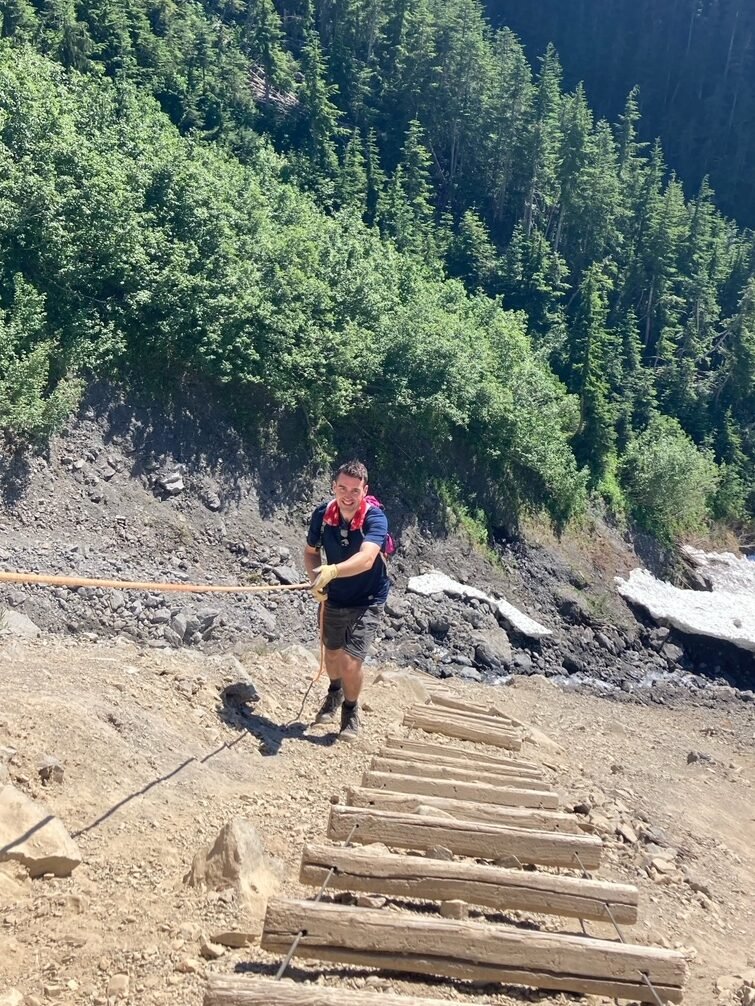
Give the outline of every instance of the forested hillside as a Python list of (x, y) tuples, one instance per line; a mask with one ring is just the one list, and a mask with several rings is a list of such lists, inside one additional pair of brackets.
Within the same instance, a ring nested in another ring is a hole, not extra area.
[(484, 508), (491, 522), (512, 519), (521, 506), (544, 507), (558, 523), (581, 511), (589, 491), (663, 535), (684, 532), (712, 516), (744, 520), (755, 504), (755, 245), (752, 235), (721, 216), (706, 185), (688, 199), (657, 146), (646, 150), (638, 140), (639, 114), (634, 94), (613, 126), (594, 117), (581, 88), (566, 94), (554, 49), (532, 70), (514, 34), (490, 29), (476, 0), (367, 0), (273, 5), (271, 0), (171, 4), (168, 0), (5, 0), (0, 53), (0, 307), (0, 422), (18, 434), (42, 435), (72, 406), (83, 378), (161, 376), (165, 389), (189, 378), (224, 388), (257, 423), (298, 414), (318, 450), (337, 449), (356, 427), (370, 455)]
[(487, 0), (486, 7), (494, 24), (509, 26), (520, 36), (531, 59), (544, 52), (549, 42), (557, 45), (570, 87), (584, 80), (590, 100), (601, 116), (616, 118), (631, 87), (638, 85), (642, 116), (641, 135), (649, 141), (661, 135), (668, 158), (683, 180), (695, 190), (708, 174), (724, 211), (750, 227), (755, 224), (755, 173), (751, 170), (755, 154), (755, 4), (745, 0), (570, 0)]

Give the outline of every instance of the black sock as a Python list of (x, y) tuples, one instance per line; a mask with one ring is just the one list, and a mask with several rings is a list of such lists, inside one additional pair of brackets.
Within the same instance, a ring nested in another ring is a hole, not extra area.
[(342, 683), (341, 679), (334, 679), (336, 680), (331, 680), (328, 691), (331, 692), (336, 692), (342, 690)]
[(357, 705), (357, 700), (352, 701), (344, 700), (343, 706), (347, 710), (353, 710)]

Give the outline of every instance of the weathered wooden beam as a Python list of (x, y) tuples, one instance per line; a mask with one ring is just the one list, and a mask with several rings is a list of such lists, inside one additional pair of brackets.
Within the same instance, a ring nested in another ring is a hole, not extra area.
[(680, 1002), (688, 968), (682, 954), (674, 951), (562, 934), (530, 931), (508, 926), (446, 920), (276, 898), (269, 903), (261, 941), (263, 949), (278, 954), (286, 953), (297, 935), (302, 934), (295, 953), (300, 957), (382, 968), (388, 970), (495, 983), (508, 983), (650, 1002), (655, 1000), (640, 976), (645, 973), (660, 996), (672, 1002)]
[(368, 807), (400, 813), (416, 813), (421, 807), (429, 811), (434, 810), (458, 819), (483, 821), (516, 827), (576, 834), (582, 832), (574, 815), (562, 812), (536, 809), (527, 807), (494, 805), (434, 796), (355, 787), (347, 789), (346, 803), (351, 806)]
[(328, 837), (334, 840), (346, 841), (356, 826), (351, 842), (361, 845), (376, 841), (395, 848), (427, 851), (436, 847), (443, 847), (459, 855), (495, 861), (513, 855), (523, 864), (552, 866), (577, 867), (577, 854), (587, 870), (597, 868), (600, 864), (602, 841), (594, 835), (576, 835), (517, 828), (477, 821), (466, 821), (450, 818), (401, 814), (373, 809), (333, 805), (330, 811)]
[(304, 847), (300, 873), (301, 882), (319, 888), (332, 868), (337, 868), (329, 880), (329, 888), (383, 894), (395, 897), (434, 901), (461, 900), (470, 904), (503, 911), (512, 910), (611, 922), (611, 914), (617, 923), (631, 924), (637, 921), (638, 892), (636, 887), (596, 880), (496, 867), (466, 862), (452, 862), (395, 854), (375, 854), (368, 849), (335, 847), (321, 844), (311, 844)]
[(378, 753), (376, 757), (393, 759), (395, 761), (410, 762), (417, 764), (443, 765), (456, 769), (460, 769), (507, 777), (517, 777), (531, 779), (543, 779), (543, 774), (541, 770), (518, 765), (497, 765), (485, 763), (478, 763), (471, 751), (468, 759), (460, 759), (454, 756), (406, 751), (393, 748), (383, 747)]
[(512, 775), (501, 773), (488, 773), (472, 767), (462, 767), (458, 765), (434, 764), (428, 761), (418, 762), (411, 760), (398, 760), (394, 758), (373, 757), (370, 766), (372, 771), (430, 778), (456, 780), (464, 782), (484, 783), (494, 786), (523, 789), (550, 791), (550, 784), (536, 777)]
[(526, 724), (505, 712), (498, 706), (494, 704), (480, 704), (465, 702), (448, 692), (436, 691), (430, 695), (430, 704), (470, 713), (474, 715), (480, 715), (497, 717), (506, 722), (511, 726), (522, 729), (526, 729)]
[(521, 750), (522, 739), (520, 735), (513, 732), (507, 732), (498, 727), (491, 726), (483, 721), (477, 723), (473, 721), (441, 714), (428, 707), (414, 707), (404, 715), (403, 724), (408, 727), (422, 730), (426, 732), (463, 739), (515, 751)]
[(500, 717), (482, 712), (476, 713), (449, 707), (440, 707), (430, 703), (424, 704), (416, 703), (406, 711), (411, 714), (418, 712), (429, 712), (442, 717), (453, 720), (471, 721), (475, 723), (485, 724), (495, 730), (499, 730), (517, 736), (521, 736), (521, 730)]
[(518, 758), (499, 755), (492, 755), (486, 752), (482, 752), (477, 748), (462, 748), (449, 744), (440, 744), (428, 741), (423, 741), (395, 736), (388, 736), (385, 741), (385, 747), (397, 750), (425, 754), (435, 754), (464, 761), (473, 758), (477, 763), (498, 766), (508, 766), (540, 770), (540, 766), (533, 762)]
[[(284, 979), (280, 981), (246, 975), (218, 974), (209, 976), (202, 1006), (449, 1006), (449, 1001), (375, 992), (356, 991), (350, 988), (337, 988), (308, 984), (297, 983)], [(487, 1006), (483, 1000), (478, 1006)]]
[(556, 810), (559, 804), (558, 794), (554, 792), (526, 789), (509, 788), (481, 783), (464, 782), (456, 780), (431, 779), (388, 773), (368, 771), (363, 774), (362, 785), (367, 788), (384, 789), (405, 793), (434, 795), (440, 797), (506, 806), (520, 806)]

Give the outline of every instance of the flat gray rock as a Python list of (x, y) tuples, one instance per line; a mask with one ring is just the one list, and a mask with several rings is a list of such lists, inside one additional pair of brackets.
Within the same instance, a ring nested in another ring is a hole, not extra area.
[(654, 620), (662, 624), (672, 626), (684, 632), (720, 639), (755, 653), (755, 594), (720, 590), (700, 591), (679, 588), (657, 579), (645, 569), (634, 569), (628, 579), (616, 578), (618, 592), (627, 600), (644, 608)]
[(407, 585), (409, 591), (426, 596), (443, 593), (453, 597), (472, 598), (486, 601), (497, 610), (498, 614), (508, 627), (530, 638), (539, 639), (551, 635), (552, 631), (534, 620), (503, 599), (493, 597), (480, 590), (456, 581), (439, 571), (434, 570), (429, 573), (410, 578)]
[(27, 616), (21, 612), (11, 609), (0, 608), (0, 631), (5, 631), (17, 638), (31, 639), (36, 638), (41, 634), (40, 628)]

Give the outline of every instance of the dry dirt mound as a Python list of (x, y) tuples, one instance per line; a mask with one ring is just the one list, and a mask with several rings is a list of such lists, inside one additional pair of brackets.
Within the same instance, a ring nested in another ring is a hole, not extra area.
[[(323, 728), (308, 730), (294, 723), (314, 657), (301, 649), (262, 655), (248, 650), (213, 656), (189, 649), (156, 651), (121, 641), (110, 645), (41, 640), (3, 643), (0, 685), (0, 747), (16, 750), (7, 767), (13, 784), (57, 813), (77, 842), (84, 861), (69, 878), (39, 878), (0, 904), (0, 990), (16, 988), (33, 1003), (104, 1004), (120, 995), (141, 1006), (166, 1003), (200, 1004), (206, 972), (251, 968), (267, 974), (276, 962), (254, 945), (216, 955), (210, 937), (251, 926), (232, 890), (208, 892), (183, 883), (197, 852), (210, 846), (225, 823), (240, 816), (254, 824), (283, 879), (283, 892), (302, 894), (297, 878), (302, 842), (323, 839), (330, 796), (358, 782), (371, 754), (400, 724), (401, 712), (415, 697), (408, 685), (374, 684), (367, 689), (365, 738), (355, 747), (333, 744)], [(730, 709), (680, 709), (619, 705), (598, 698), (561, 692), (541, 676), (531, 676), (497, 692), (508, 711), (546, 733), (525, 754), (546, 763), (557, 790), (607, 838), (609, 850), (602, 876), (639, 885), (642, 919), (630, 932), (635, 939), (685, 948), (692, 964), (687, 1004), (705, 1006), (715, 1001), (715, 980), (755, 966), (752, 956), (755, 860), (753, 821), (753, 707), (737, 704)], [(529, 993), (493, 988), (478, 990), (453, 982), (425, 985), (379, 976), (368, 983), (462, 1002), (522, 1003)], [(295, 966), (330, 983), (362, 987), (370, 974), (356, 968)], [(260, 697), (246, 714), (222, 697), (224, 687), (246, 676)], [(63, 782), (41, 782), (37, 766), (48, 755), (63, 765)], [(454, 685), (468, 699), (491, 694), (485, 685)], [(543, 1005), (572, 1001), (571, 997), (542, 995)], [(550, 920), (547, 925), (574, 928), (567, 920)], [(595, 935), (610, 936), (601, 926), (589, 924)], [(317, 694), (310, 697), (306, 712), (316, 709)]]

